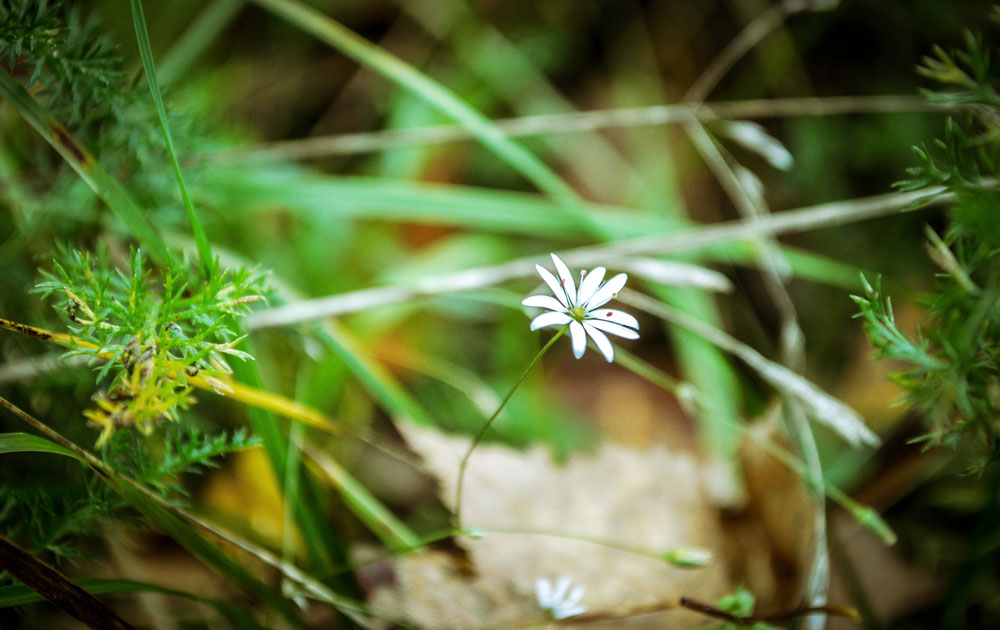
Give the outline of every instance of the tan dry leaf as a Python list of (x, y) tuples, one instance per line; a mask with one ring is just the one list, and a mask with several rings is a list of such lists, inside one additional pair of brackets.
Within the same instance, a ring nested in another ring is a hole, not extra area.
[[(522, 452), (495, 445), (481, 446), (472, 457), (467, 471), (463, 512), (466, 527), (532, 529), (592, 537), (657, 551), (684, 546), (701, 546), (716, 553), (716, 560), (706, 568), (691, 570), (677, 569), (660, 560), (582, 541), (537, 534), (491, 533), (480, 539), (461, 538), (476, 571), (475, 576), (461, 575), (442, 554), (433, 551), (395, 559), (395, 585), (376, 589), (369, 602), (376, 609), (401, 616), (418, 627), (441, 629), (506, 628), (545, 621), (533, 595), (536, 576), (554, 579), (565, 573), (587, 589), (582, 603), (593, 613), (627, 614), (631, 610), (660, 605), (675, 605), (682, 595), (713, 603), (733, 587), (720, 552), (724, 544), (717, 515), (703, 497), (698, 463), (692, 455), (658, 446), (640, 451), (607, 443), (593, 456), (575, 455), (563, 467), (554, 464), (548, 452), (539, 446)], [(433, 430), (406, 425), (399, 428), (441, 484), (443, 501), (451, 508), (456, 485), (458, 464), (469, 443), (468, 439), (444, 435)], [(705, 618), (680, 609), (606, 622), (585, 624), (587, 628), (613, 627), (644, 628), (693, 628), (705, 624)]]

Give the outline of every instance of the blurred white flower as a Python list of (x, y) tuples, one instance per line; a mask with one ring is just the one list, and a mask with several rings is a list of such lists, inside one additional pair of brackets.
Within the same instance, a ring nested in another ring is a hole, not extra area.
[(580, 604), (586, 588), (580, 584), (570, 590), (571, 578), (563, 574), (554, 585), (546, 578), (537, 578), (535, 583), (537, 600), (540, 606), (550, 618), (555, 620), (568, 618), (586, 612), (587, 607)]
[(538, 272), (555, 296), (539, 295), (530, 296), (522, 301), (524, 306), (544, 308), (550, 310), (532, 319), (530, 327), (532, 331), (548, 326), (562, 326), (569, 324), (574, 356), (581, 359), (586, 349), (588, 334), (609, 363), (614, 359), (613, 346), (604, 333), (610, 333), (628, 339), (638, 339), (638, 321), (630, 314), (612, 309), (602, 308), (607, 302), (616, 297), (627, 281), (627, 274), (621, 273), (602, 283), (606, 272), (605, 267), (598, 267), (588, 272), (582, 269), (580, 285), (578, 291), (569, 269), (557, 255), (550, 254), (559, 275), (559, 279), (541, 265), (535, 265)]

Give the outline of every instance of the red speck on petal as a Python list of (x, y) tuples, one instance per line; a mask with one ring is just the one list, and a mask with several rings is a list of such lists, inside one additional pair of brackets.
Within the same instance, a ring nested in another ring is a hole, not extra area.
[(607, 318), (608, 317), (612, 316), (612, 312), (610, 311), (609, 310), (606, 314)]

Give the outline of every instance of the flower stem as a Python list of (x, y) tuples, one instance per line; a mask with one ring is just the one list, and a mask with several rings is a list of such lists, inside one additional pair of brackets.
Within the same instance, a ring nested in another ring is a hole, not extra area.
[(517, 381), (503, 399), (497, 409), (484, 424), (469, 446), (459, 465), (454, 515), (457, 530), (462, 530), (462, 522), (461, 517), (464, 481), (466, 469), (471, 456), (494, 421), (510, 400), (515, 392), (523, 383), (531, 370), (552, 345), (568, 330), (569, 326), (565, 326), (550, 339), (542, 349), (538, 352), (525, 369)]

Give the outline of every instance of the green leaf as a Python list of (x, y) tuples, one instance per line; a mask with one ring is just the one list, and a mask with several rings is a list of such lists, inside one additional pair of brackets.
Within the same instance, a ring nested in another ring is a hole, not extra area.
[(295, 627), (305, 630), (309, 627), (297, 610), (286, 600), (250, 573), (217, 546), (210, 542), (168, 508), (155, 500), (130, 481), (113, 475), (109, 481), (114, 489), (134, 507), (201, 561), (227, 579), (258, 598), (283, 617)]
[(0, 435), (0, 454), (23, 452), (36, 452), (58, 454), (81, 459), (71, 451), (44, 438), (26, 433), (5, 433)]
[(306, 450), (307, 455), (312, 458), (341, 493), (353, 513), (360, 518), (387, 546), (396, 551), (403, 551), (415, 549), (421, 546), (421, 540), (412, 530), (397, 518), (357, 480), (331, 457), (316, 449)]

